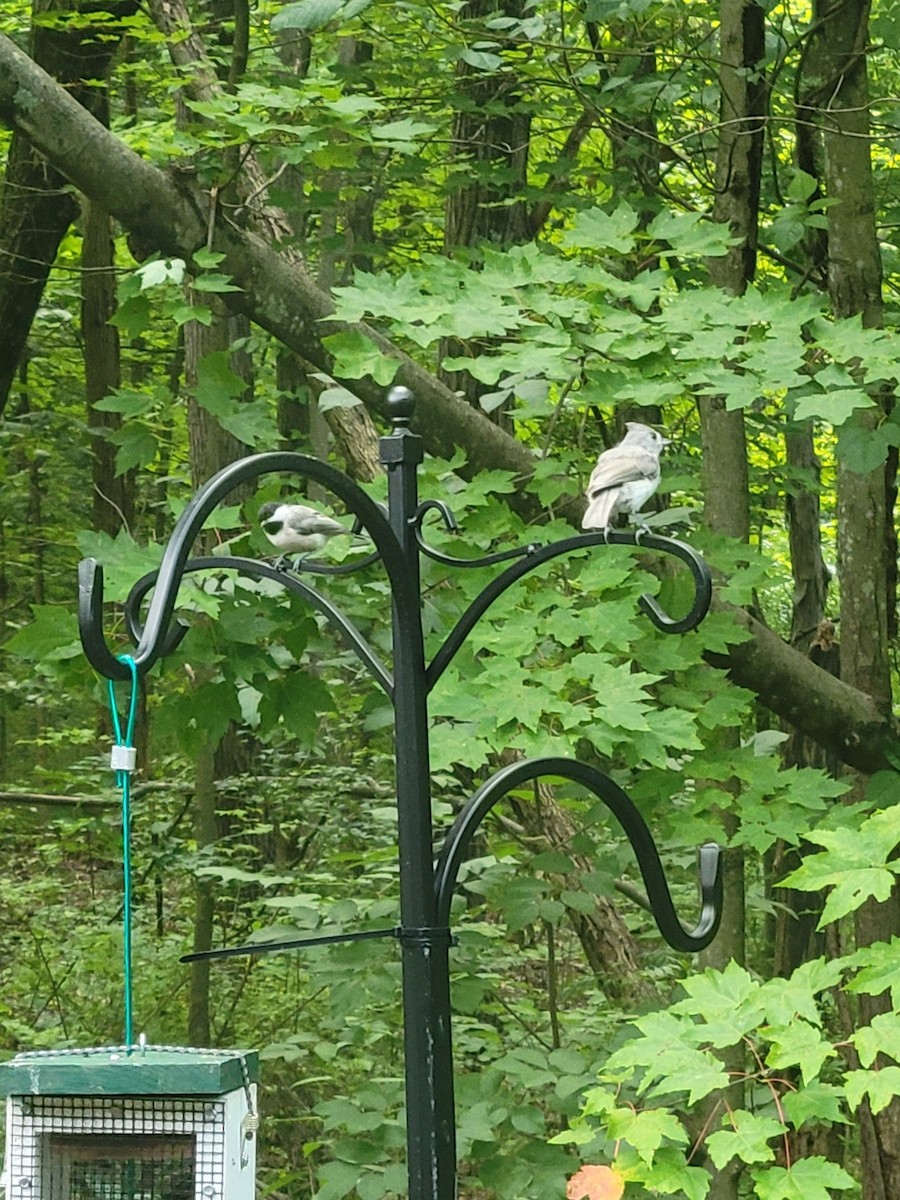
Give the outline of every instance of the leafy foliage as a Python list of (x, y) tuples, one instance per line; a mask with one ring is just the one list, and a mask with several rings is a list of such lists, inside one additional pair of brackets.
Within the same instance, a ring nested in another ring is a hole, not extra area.
[[(522, 481), (501, 469), (472, 476), (461, 452), (423, 464), (422, 495), (447, 502), (462, 522), (461, 536), (426, 522), (428, 542), (460, 557), (570, 534), (561, 514), (622, 417), (661, 421), (673, 440), (653, 526), (683, 533), (712, 561), (722, 599), (754, 606), (785, 636), (792, 617), (786, 500), (819, 493), (826, 557), (834, 559), (836, 466), (870, 473), (900, 447), (900, 410), (880, 402), (897, 381), (894, 115), (882, 100), (872, 107), (875, 198), (888, 299), (885, 329), (833, 315), (825, 293), (819, 240), (836, 202), (793, 160), (804, 63), (816, 58), (808, 12), (770, 7), (762, 71), (769, 87), (760, 270), (741, 295), (712, 286), (711, 267), (736, 247), (731, 230), (713, 219), (721, 94), (712, 7), (625, 3), (372, 5), (364, 0), (303, 0), (253, 9), (247, 70), (235, 71), (239, 4), (193, 12), (224, 88), (193, 96), (150, 14), (36, 12), (34, 26), (57, 31), (88, 20), (106, 38), (128, 33), (112, 77), (112, 127), (147, 159), (203, 185), (209, 222), (244, 227), (266, 200), (280, 205), (291, 246), (333, 291), (336, 321), (368, 322), (516, 432), (536, 463), (529, 489), (546, 518), (537, 532), (506, 504)], [(899, 1004), (898, 940), (808, 961), (784, 979), (770, 977), (777, 883), (824, 898), (818, 927), (837, 942), (861, 904), (896, 891), (894, 772), (876, 778), (865, 802), (845, 804), (849, 783), (824, 770), (782, 766), (780, 728), (706, 659), (746, 636), (722, 613), (685, 638), (661, 637), (638, 612), (642, 593), (684, 612), (685, 574), (657, 576), (650, 556), (609, 546), (548, 565), (502, 597), (449, 666), (431, 700), (435, 816), (444, 824), (504, 755), (574, 754), (605, 769), (632, 794), (658, 838), (680, 910), (694, 905), (693, 846), (713, 836), (747, 858), (749, 965), (694, 971), (663, 949), (647, 912), (622, 904), (624, 931), (641, 950), (650, 999), (618, 1005), (601, 993), (574, 931), (639, 884), (631, 857), (604, 811), (571, 785), (553, 789), (570, 834), (537, 838), (523, 825), (533, 793), (515, 794), (487, 828), (461, 878), (453, 986), (460, 1152), (466, 1191), (503, 1199), (709, 1195), (711, 1171), (737, 1163), (744, 1190), (762, 1200), (813, 1199), (851, 1190), (858, 1108), (881, 1113), (899, 1092), (900, 1028), (892, 1012), (847, 1026), (840, 1005), (887, 992)], [(225, 330), (223, 301), (242, 305), (240, 289), (207, 245), (180, 259), (116, 237), (120, 380), (85, 412), (80, 220), (62, 241), (0, 432), (5, 507), (0, 532), (0, 745), (5, 787), (84, 800), (76, 810), (35, 800), (2, 810), (9, 870), (0, 887), (5, 946), (0, 1012), (3, 1049), (118, 1040), (120, 846), (97, 716), (106, 699), (79, 652), (71, 586), (79, 556), (98, 558), (113, 603), (159, 562), (162, 543), (191, 490), (191, 405), (246, 448), (309, 447), (310, 410), (354, 407), (353, 380), (393, 381), (398, 361), (359, 328), (324, 331), (336, 376), (291, 382), (283, 350), (258, 330)], [(397, 877), (388, 707), (316, 614), (269, 583), (204, 573), (184, 584), (178, 607), (193, 629), (149, 682), (143, 783), (136, 819), (139, 1012), (154, 1039), (184, 1040), (186, 978), (176, 961), (192, 938), (194, 886), (214, 888), (217, 943), (386, 926), (397, 919)], [(261, 1046), (265, 1063), (264, 1194), (334, 1200), (403, 1194), (404, 1123), (397, 957), (380, 942), (216, 966), (212, 983), (215, 1038)], [(747, 422), (753, 552), (697, 527), (704, 498), (697, 402), (716, 397)], [(491, 575), (427, 561), (423, 576), (429, 654)], [(391, 653), (384, 577), (375, 570), (325, 585), (387, 661)], [(114, 536), (96, 531), (91, 461), (108, 442), (119, 478), (137, 471), (133, 513)], [(270, 480), (216, 512), (208, 533), (224, 550), (268, 554), (254, 514), (283, 481)], [(243, 759), (220, 770), (216, 838), (205, 846), (190, 827), (197, 757), (234, 739)], [(876, 95), (896, 93), (895, 13), (874, 14)], [(823, 479), (785, 464), (783, 438), (814, 421)], [(475, 195), (490, 232), (453, 241), (453, 202)], [(797, 1153), (811, 1127), (846, 1130), (846, 1158)], [(1, 29), (25, 44), (31, 18), (19, 2), (0, 13)], [(187, 379), (184, 345), (208, 332), (212, 340)], [(509, 238), (495, 224), (522, 209), (529, 219)], [(107, 615), (114, 645), (128, 647), (118, 610)], [(484, 148), (465, 132), (464, 117), (491, 133)], [(778, 856), (815, 847), (786, 875)], [(527, 171), (497, 153), (527, 146)], [(745, 1061), (737, 1074), (720, 1057), (737, 1046)], [(726, 1099), (739, 1074), (746, 1100), (726, 1107)], [(708, 1129), (693, 1120), (705, 1101), (715, 1104)], [(262, 175), (241, 178), (252, 152)]]

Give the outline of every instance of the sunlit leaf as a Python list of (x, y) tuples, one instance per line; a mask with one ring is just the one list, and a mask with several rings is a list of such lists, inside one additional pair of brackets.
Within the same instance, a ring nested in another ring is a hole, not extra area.
[(586, 1164), (568, 1180), (566, 1191), (567, 1200), (619, 1200), (623, 1196), (625, 1180), (612, 1166)]

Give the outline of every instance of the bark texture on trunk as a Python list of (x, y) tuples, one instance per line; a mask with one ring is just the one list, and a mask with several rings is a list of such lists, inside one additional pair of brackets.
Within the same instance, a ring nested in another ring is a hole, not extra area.
[(123, 423), (120, 414), (103, 411), (93, 406), (121, 384), (120, 345), (118, 331), (109, 321), (116, 309), (116, 290), (113, 237), (109, 214), (88, 199), (83, 206), (81, 314), (86, 399), (89, 425), (93, 431), (91, 441), (94, 527), (114, 536), (123, 526), (128, 528), (133, 518), (134, 500), (134, 471), (116, 475), (115, 462), (115, 446), (105, 434), (119, 429)]
[(755, 275), (756, 264), (760, 186), (767, 87), (762, 67), (765, 59), (765, 9), (753, 0), (720, 0), (719, 48), (721, 63), (719, 70), (721, 100), (716, 163), (713, 219), (729, 225), (736, 242), (725, 254), (708, 260), (711, 278), (716, 285), (730, 292), (741, 291)]
[[(509, 71), (488, 72), (474, 68), (461, 58), (456, 69), (457, 104), (451, 137), (451, 161), (459, 181), (450, 189), (446, 203), (444, 249), (446, 253), (484, 241), (506, 246), (531, 238), (531, 224), (523, 193), (526, 180), (531, 119), (524, 107), (518, 78)], [(479, 26), (486, 16), (495, 16), (499, 7), (504, 15), (521, 21), (526, 12), (523, 0), (469, 0), (459, 12), (459, 20), (473, 23), (473, 42), (483, 30)]]
[[(763, 125), (761, 118), (765, 92), (760, 67), (764, 54), (764, 12), (754, 0), (719, 0), (719, 82), (722, 96), (715, 176), (717, 185), (712, 219), (727, 226), (737, 243), (724, 255), (707, 260), (712, 283), (732, 295), (741, 295), (755, 275)], [(748, 544), (750, 535), (750, 498), (747, 444), (743, 409), (728, 411), (725, 396), (707, 396), (699, 400), (704, 490), (704, 523), (713, 533)], [(723, 864), (723, 918), (717, 938), (700, 957), (702, 965), (722, 970), (731, 962), (744, 963), (746, 952), (746, 903), (743, 850), (730, 846)], [(704, 1131), (715, 1127), (717, 1113), (744, 1104), (745, 1047), (741, 1042), (717, 1053), (734, 1084), (702, 1101), (692, 1118)], [(711, 1188), (718, 1200), (737, 1200), (744, 1164), (738, 1157), (720, 1165), (707, 1156), (705, 1164), (711, 1175)], [(740, 823), (734, 807), (740, 803), (740, 782), (735, 778), (722, 785), (734, 800), (722, 804), (721, 823), (729, 837), (737, 832)], [(717, 743), (737, 750), (740, 743), (738, 730), (721, 731)]]
[[(821, 0), (813, 7), (817, 25), (806, 101), (816, 117), (824, 152), (825, 191), (831, 203), (828, 212), (828, 289), (836, 318), (860, 314), (866, 326), (880, 325), (883, 313), (880, 248), (875, 223), (874, 193), (869, 144), (869, 95), (867, 65), (869, 0)], [(885, 466), (866, 474), (854, 473), (838, 458), (837, 473), (838, 556), (841, 587), (841, 676), (848, 684), (867, 694), (882, 713), (889, 714), (891, 706), (890, 644), (888, 635), (887, 488)], [(875, 1115), (865, 1102), (859, 1112), (861, 1132), (863, 1200), (888, 1200), (900, 1194), (900, 1101), (896, 1100)], [(900, 904), (896, 893), (884, 903), (868, 902), (854, 914), (858, 947), (889, 941), (900, 933)], [(864, 1022), (892, 1008), (888, 992), (859, 998), (859, 1016)], [(884, 415), (880, 407), (857, 410), (853, 418), (863, 430), (873, 431)], [(866, 787), (860, 779), (849, 798), (862, 799)]]
[[(828, 584), (830, 577), (822, 554), (819, 495), (820, 465), (815, 452), (813, 423), (808, 421), (785, 432), (786, 459), (795, 482), (787, 488), (786, 503), (791, 565), (794, 587), (792, 603), (791, 645), (835, 676), (839, 676), (839, 649), (835, 643), (833, 623), (823, 623)], [(804, 962), (823, 952), (824, 936), (816, 931), (825, 897), (791, 888), (774, 887), (773, 892), (777, 905), (772, 921), (773, 974), (786, 978)], [(806, 766), (837, 771), (837, 758), (804, 733), (790, 726), (782, 757), (786, 766)], [(809, 845), (792, 846), (779, 841), (769, 863), (768, 877), (777, 881), (799, 867)]]
[[(27, 339), (61, 241), (78, 212), (78, 204), (67, 188), (65, 175), (32, 145), (26, 134), (15, 129), (8, 156), (5, 176), (0, 195), (0, 330), (0, 413), (5, 407), (22, 358), (27, 352)], [(62, 84), (77, 102), (101, 118), (106, 104), (102, 89), (85, 85), (84, 80), (104, 79), (118, 42), (108, 21), (95, 29), (79, 18), (66, 25), (33, 23), (29, 50), (33, 59)], [(35, 0), (32, 13), (36, 19), (61, 11), (71, 12), (73, 6), (65, 0)], [(135, 12), (134, 0), (109, 4), (109, 10), (122, 16)]]
[[(449, 189), (445, 203), (443, 251), (448, 255), (485, 243), (503, 247), (529, 240), (532, 235), (529, 210), (524, 195), (527, 177), (531, 116), (524, 106), (517, 74), (502, 70), (490, 72), (474, 68), (461, 57), (456, 66), (456, 95), (450, 100), (455, 107), (451, 137)], [(474, 406), (489, 387), (464, 370), (445, 370), (439, 364), (439, 375), (449, 388)], [(460, 20), (471, 23), (471, 41), (477, 41), (485, 17), (495, 15), (498, 6), (495, 0), (468, 0), (459, 13)], [(461, 340), (451, 338), (441, 341), (439, 360), (483, 353), (495, 342), (489, 338)], [(524, 16), (524, 0), (503, 0), (499, 7), (506, 16), (519, 20)], [(497, 420), (502, 409), (493, 411)]]

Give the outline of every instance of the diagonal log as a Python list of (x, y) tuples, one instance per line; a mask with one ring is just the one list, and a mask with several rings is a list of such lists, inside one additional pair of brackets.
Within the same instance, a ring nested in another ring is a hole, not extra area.
[[(229, 223), (211, 208), (211, 199), (189, 179), (176, 179), (139, 157), (100, 124), (10, 40), (0, 34), (0, 120), (22, 135), (82, 192), (102, 205), (147, 247), (190, 261), (194, 251), (208, 245), (225, 255), (222, 267), (243, 291), (229, 295), (229, 307), (241, 311), (307, 361), (336, 378), (333, 361), (321, 338), (351, 328), (346, 323), (330, 320), (334, 307), (328, 294), (318, 287), (303, 262), (289, 261), (262, 236)], [(395, 382), (412, 389), (418, 400), (416, 426), (431, 453), (449, 457), (457, 445), (466, 451), (470, 472), (503, 466), (526, 479), (532, 472), (533, 454), (477, 411), (461, 404), (449, 389), (372, 327), (361, 323), (352, 327), (368, 335), (383, 353), (397, 362)], [(360, 380), (342, 380), (372, 411), (382, 411), (384, 388), (368, 377)], [(522, 508), (529, 514), (538, 511), (530, 498), (523, 498)]]
[(727, 671), (733, 681), (755, 693), (766, 707), (822, 746), (844, 763), (868, 774), (881, 770), (896, 770), (895, 761), (900, 758), (900, 731), (896, 722), (870, 696), (835, 677), (784, 641), (781, 637), (744, 610), (719, 602), (714, 602), (714, 609), (728, 613), (747, 639), (729, 647), (727, 654), (709, 652), (706, 657), (711, 664)]

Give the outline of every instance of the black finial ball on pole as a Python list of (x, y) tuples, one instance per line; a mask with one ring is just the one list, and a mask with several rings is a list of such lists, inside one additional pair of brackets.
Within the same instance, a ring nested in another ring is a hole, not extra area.
[(403, 386), (395, 386), (388, 392), (387, 403), (388, 413), (395, 429), (409, 426), (415, 411), (415, 399), (411, 391)]

